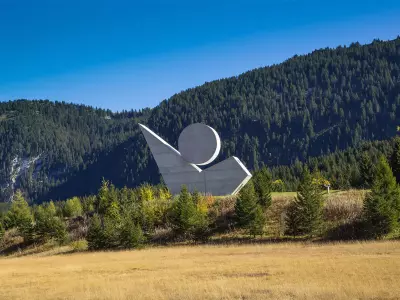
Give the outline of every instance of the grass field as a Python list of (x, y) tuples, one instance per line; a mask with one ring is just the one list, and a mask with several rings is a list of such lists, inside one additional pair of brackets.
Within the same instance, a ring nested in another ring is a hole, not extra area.
[(179, 299), (381, 299), (400, 299), (400, 241), (385, 241), (363, 243), (317, 244), (291, 243), (256, 245), (216, 246), (204, 246), (153, 248), (137, 251), (60, 254), (45, 252), (38, 255), (10, 258), (0, 258), (0, 299)]

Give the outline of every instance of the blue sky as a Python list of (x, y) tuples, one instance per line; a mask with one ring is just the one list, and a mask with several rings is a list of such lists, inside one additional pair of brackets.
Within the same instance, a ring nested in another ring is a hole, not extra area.
[(298, 0), (230, 1), (156, 1), (46, 0), (0, 0), (0, 101), (22, 98), (31, 99), (46, 99), (80, 103), (115, 110), (155, 107), (159, 102), (181, 91), (216, 79), (237, 75), (251, 69), (280, 62), (296, 54), (304, 54), (318, 48), (339, 46), (356, 41), (367, 43), (376, 38), (387, 40), (400, 35), (400, 1), (371, 0), (303, 1)]

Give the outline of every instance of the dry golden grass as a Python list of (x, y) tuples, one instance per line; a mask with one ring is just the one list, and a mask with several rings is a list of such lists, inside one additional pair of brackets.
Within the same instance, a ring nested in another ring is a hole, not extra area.
[[(355, 220), (361, 216), (363, 205), (363, 200), (367, 192), (366, 190), (357, 190), (348, 190), (344, 191), (334, 190), (329, 193), (324, 192), (323, 196), (324, 198), (324, 220), (328, 222), (340, 221), (343, 223), (347, 223)], [(277, 237), (282, 236), (285, 230), (285, 215), (287, 208), (291, 201), (296, 197), (297, 193), (295, 192), (285, 192), (283, 193), (272, 193), (272, 204), (267, 211), (267, 232), (270, 236)]]
[(346, 244), (283, 244), (228, 246), (206, 246), (155, 248), (138, 251), (84, 253), (54, 255), (42, 257), (34, 256), (0, 259), (0, 299), (179, 299), (380, 299), (400, 299), (400, 241)]

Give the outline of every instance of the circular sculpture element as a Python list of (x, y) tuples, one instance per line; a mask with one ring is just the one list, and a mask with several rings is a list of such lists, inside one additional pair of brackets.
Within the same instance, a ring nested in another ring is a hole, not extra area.
[(198, 165), (206, 165), (212, 162), (216, 158), (220, 151), (221, 145), (220, 139), (218, 133), (212, 128), (204, 124), (199, 123), (195, 123), (190, 125), (184, 129), (180, 135), (178, 140), (178, 144), (179, 150), (184, 160), (191, 163)]

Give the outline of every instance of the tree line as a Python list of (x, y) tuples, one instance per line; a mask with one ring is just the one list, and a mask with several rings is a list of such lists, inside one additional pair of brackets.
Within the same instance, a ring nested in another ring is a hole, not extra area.
[[(273, 180), (268, 168), (261, 168), (245, 186), (236, 197), (215, 197), (194, 192), (190, 193), (184, 185), (179, 195), (172, 196), (166, 187), (161, 185), (156, 186), (144, 185), (134, 189), (125, 188), (119, 189), (104, 179), (97, 194), (89, 197), (74, 197), (66, 201), (52, 202), (29, 206), (20, 190), (15, 194), (10, 208), (0, 216), (0, 238), (4, 239), (5, 231), (13, 230), (24, 239), (24, 244), (41, 243), (53, 240), (61, 244), (75, 240), (86, 239), (89, 250), (140, 248), (147, 244), (165, 242), (169, 243), (189, 241), (204, 242), (216, 233), (227, 232), (236, 232), (253, 237), (267, 235), (268, 211), (272, 203)], [(355, 239), (380, 238), (387, 236), (397, 236), (400, 227), (400, 189), (399, 185), (400, 139), (396, 143), (399, 152), (392, 154), (389, 160), (384, 156), (380, 157), (372, 172), (367, 174), (371, 181), (371, 189), (363, 200), (362, 214), (347, 223), (342, 237)], [(339, 229), (340, 225), (327, 231), (324, 225), (328, 222), (324, 216), (326, 193), (320, 179), (322, 174), (304, 167), (296, 196), (287, 206), (284, 211), (285, 237), (296, 238), (330, 238), (333, 229)]]

